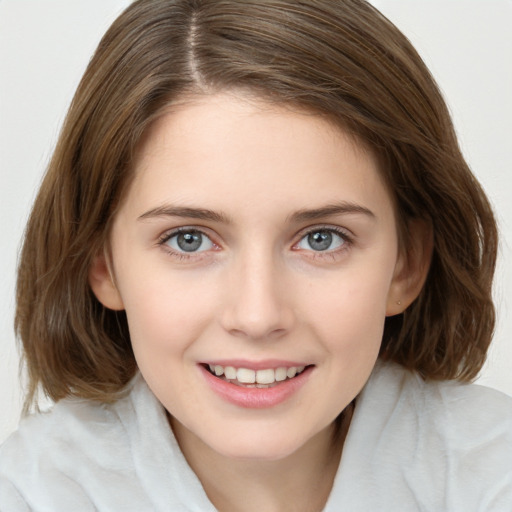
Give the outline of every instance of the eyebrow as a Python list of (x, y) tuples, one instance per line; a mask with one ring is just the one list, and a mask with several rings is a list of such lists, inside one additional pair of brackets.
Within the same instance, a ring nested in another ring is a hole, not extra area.
[(369, 217), (375, 220), (376, 216), (372, 211), (365, 207), (354, 203), (346, 202), (340, 202), (313, 209), (306, 209), (295, 212), (290, 218), (291, 221), (297, 223), (316, 220), (330, 216), (352, 214), (361, 214)]
[[(202, 208), (184, 207), (167, 205), (163, 205), (149, 210), (138, 217), (138, 220), (143, 220), (161, 217), (179, 217), (210, 221), (227, 224), (231, 223), (230, 218), (224, 213)], [(289, 220), (294, 223), (317, 220), (326, 217), (338, 215), (355, 214), (362, 214), (371, 218), (375, 218), (375, 214), (367, 208), (357, 204), (348, 202), (342, 202), (313, 209), (305, 209), (297, 211), (290, 216)]]
[(199, 208), (183, 207), (167, 205), (163, 205), (149, 210), (138, 217), (138, 220), (143, 220), (158, 217), (182, 217), (216, 222), (230, 224), (230, 219), (224, 214), (207, 209)]

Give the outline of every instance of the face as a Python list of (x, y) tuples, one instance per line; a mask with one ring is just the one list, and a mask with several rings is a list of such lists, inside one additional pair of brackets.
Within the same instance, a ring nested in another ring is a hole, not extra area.
[(142, 375), (171, 416), (176, 433), (193, 436), (219, 454), (229, 457), (275, 460), (293, 453), (319, 435), (329, 432), (335, 418), (355, 398), (367, 380), (378, 356), (385, 316), (396, 312), (402, 285), (394, 209), (373, 157), (344, 133), (317, 116), (272, 106), (254, 99), (220, 93), (183, 104), (157, 120), (142, 144), (135, 169), (136, 177), (114, 221), (111, 237), (111, 269), (115, 284), (91, 280), (96, 295), (108, 307), (126, 310), (134, 352)]

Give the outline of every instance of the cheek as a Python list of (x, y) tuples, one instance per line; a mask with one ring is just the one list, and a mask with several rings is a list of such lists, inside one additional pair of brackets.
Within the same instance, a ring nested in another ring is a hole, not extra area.
[(319, 336), (329, 347), (329, 351), (335, 352), (344, 351), (344, 355), (352, 355), (356, 358), (363, 357), (366, 353), (373, 354), (378, 352), (382, 338), (391, 272), (377, 272), (373, 273), (366, 267), (360, 272), (355, 268), (343, 270), (322, 287), (315, 284), (310, 286), (307, 292), (302, 295), (308, 299), (305, 305), (309, 318), (314, 315), (314, 324)]
[[(330, 289), (328, 294), (323, 294), (323, 299), (316, 294), (310, 295), (310, 306), (314, 316), (314, 337), (320, 341), (325, 351), (322, 362), (330, 379), (334, 394), (319, 395), (318, 402), (320, 409), (332, 412), (336, 415), (359, 393), (369, 377), (377, 359), (382, 341), (386, 307), (387, 289), (386, 283), (378, 280), (373, 282), (344, 279), (343, 286), (339, 285)], [(336, 400), (332, 403), (332, 396), (337, 396)]]
[(182, 275), (173, 275), (168, 271), (156, 272), (154, 270), (143, 275), (137, 273), (137, 280), (132, 279), (121, 292), (126, 310), (132, 343), (137, 358), (156, 358), (184, 351), (199, 335), (213, 315), (212, 306), (217, 302), (212, 294), (216, 288), (201, 286), (201, 280), (187, 278)]

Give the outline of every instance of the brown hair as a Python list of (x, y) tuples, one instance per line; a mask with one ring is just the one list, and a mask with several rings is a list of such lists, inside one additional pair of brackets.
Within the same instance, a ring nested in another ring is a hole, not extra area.
[(362, 0), (140, 0), (133, 3), (114, 23), (102, 40), (76, 92), (57, 145), (28, 222), (18, 275), (16, 330), (22, 341), (30, 379), (26, 404), (30, 406), (39, 387), (53, 400), (72, 395), (107, 401), (114, 399), (136, 370), (125, 314), (105, 309), (95, 298), (87, 281), (91, 261), (107, 242), (110, 222), (130, 180), (133, 156), (142, 135), (163, 109), (185, 93), (203, 93), (240, 87), (271, 101), (299, 106), (331, 119), (355, 135), (376, 154), (395, 201), (401, 238), (407, 251), (409, 219), (422, 219), (432, 227), (434, 243), (431, 269), (419, 298), (401, 315), (386, 319), (381, 356), (393, 360), (427, 378), (471, 380), (482, 366), (493, 331), (495, 317), (491, 294), (497, 242), (496, 226), (489, 203), (461, 155), (447, 108), (430, 73), (407, 39), (375, 9)]

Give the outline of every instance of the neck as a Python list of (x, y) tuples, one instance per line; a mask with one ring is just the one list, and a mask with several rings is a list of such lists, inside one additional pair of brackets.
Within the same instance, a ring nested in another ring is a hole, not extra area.
[(304, 445), (287, 457), (277, 460), (252, 460), (228, 458), (213, 450), (172, 417), (170, 422), (185, 458), (201, 482), (209, 499), (219, 512), (228, 512), (277, 511), (281, 512), (294, 511), (315, 512), (323, 509), (330, 493), (339, 464), (345, 439), (352, 415), (353, 406), (351, 403), (344, 412), (341, 423), (331, 425), (317, 434)]

